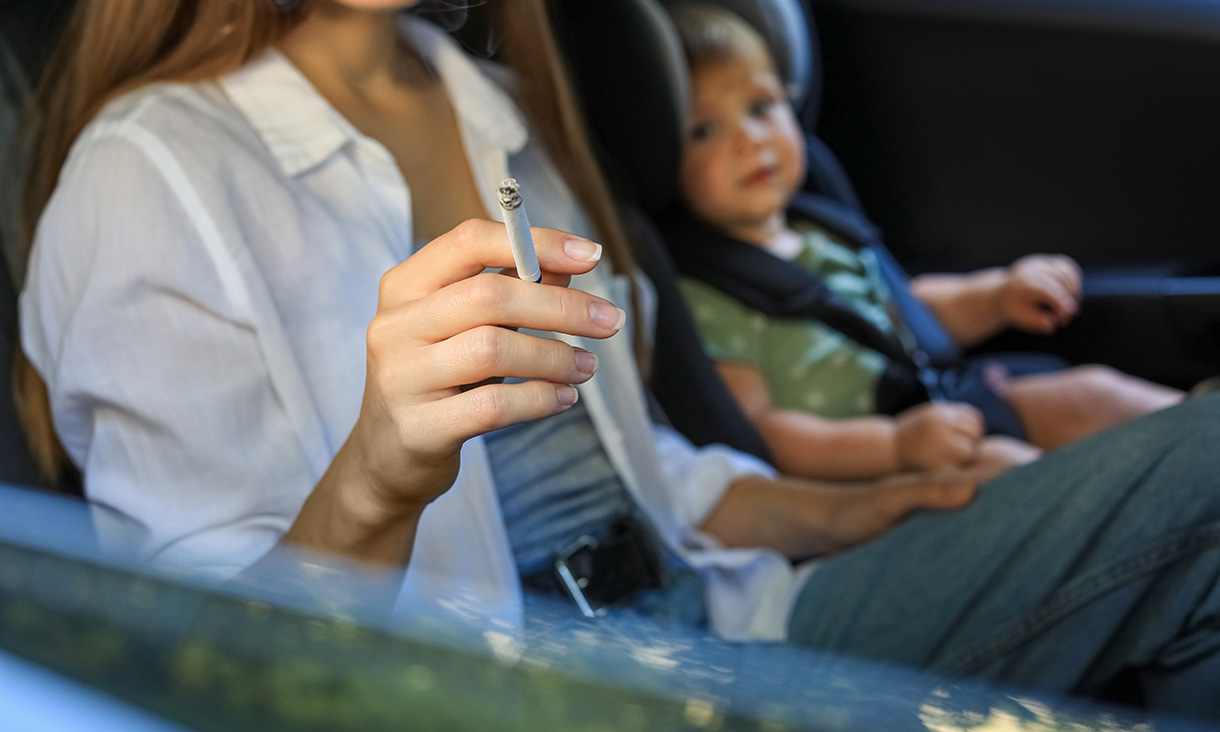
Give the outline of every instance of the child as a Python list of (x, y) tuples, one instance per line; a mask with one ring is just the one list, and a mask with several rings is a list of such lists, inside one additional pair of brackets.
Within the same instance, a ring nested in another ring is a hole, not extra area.
[[(783, 472), (820, 478), (862, 478), (907, 470), (967, 464), (997, 449), (1022, 451), (1031, 460), (1038, 451), (984, 434), (1008, 431), (1045, 450), (1137, 416), (1180, 401), (1181, 393), (1094, 365), (1019, 377), (994, 364), (983, 373), (979, 400), (925, 402), (882, 417), (893, 359), (836, 329), (811, 318), (771, 317), (704, 281), (685, 276), (682, 286), (708, 353), (748, 417), (755, 423)], [(711, 6), (683, 5), (671, 11), (690, 64), (693, 107), (683, 146), (679, 188), (687, 212), (707, 234), (734, 247), (755, 247), (819, 274), (831, 292), (905, 359), (915, 346), (913, 337), (896, 313), (873, 250), (854, 248), (817, 224), (794, 215), (789, 207), (805, 176), (804, 138), (762, 37), (732, 13)], [(917, 277), (910, 286), (960, 346), (970, 347), (1010, 326), (1046, 334), (1071, 321), (1079, 306), (1081, 275), (1076, 264), (1066, 256), (1029, 255), (1009, 267), (964, 274)], [(993, 401), (986, 413), (1007, 413), (1015, 428), (1000, 430), (979, 408), (987, 398)]]

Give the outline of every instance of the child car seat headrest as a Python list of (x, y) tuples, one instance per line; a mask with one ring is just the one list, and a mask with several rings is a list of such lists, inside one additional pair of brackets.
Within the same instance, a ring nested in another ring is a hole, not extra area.
[(663, 209), (672, 198), (689, 93), (689, 86), (680, 41), (665, 12), (655, 0), (614, 0), (610, 2), (590, 2), (586, 0), (564, 0), (552, 4), (556, 33), (571, 66), (573, 80), (603, 166), (623, 199), (637, 202), (648, 211)]
[(799, 0), (660, 0), (667, 9), (685, 5), (716, 5), (740, 17), (756, 29), (767, 43), (776, 65), (776, 70), (787, 85), (790, 99), (799, 110), (804, 106), (812, 93), (815, 49), (808, 16)]
[(814, 95), (814, 48), (809, 20), (799, 0), (616, 0), (607, 3), (584, 0), (556, 0), (552, 5), (557, 34), (572, 67), (574, 81), (602, 160), (620, 193), (653, 213), (666, 209), (674, 199), (683, 132), (690, 96), (689, 77), (680, 39), (665, 8), (694, 2), (718, 5), (742, 17), (759, 31), (775, 56), (778, 71), (798, 108), (811, 103)]

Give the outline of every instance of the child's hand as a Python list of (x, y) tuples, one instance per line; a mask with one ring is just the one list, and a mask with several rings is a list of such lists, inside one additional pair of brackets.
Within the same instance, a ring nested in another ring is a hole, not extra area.
[(1078, 311), (1081, 294), (1082, 273), (1076, 262), (1067, 256), (1034, 254), (1018, 259), (1008, 268), (1005, 279), (997, 294), (998, 307), (1005, 324), (1034, 333), (1049, 334), (1071, 321)]
[[(426, 246), (382, 277), (377, 315), (368, 328), (366, 387), (359, 417), (345, 450), (354, 450), (381, 507), (423, 506), (447, 490), (457, 475), (461, 445), (469, 438), (515, 423), (544, 417), (568, 409), (577, 399), (573, 385), (587, 381), (597, 368), (594, 356), (560, 341), (519, 333), (514, 328), (549, 331), (602, 339), (617, 334), (625, 318), (623, 312), (602, 298), (566, 288), (570, 275), (590, 271), (600, 257), (600, 247), (582, 238), (549, 229), (533, 229), (538, 259), (544, 272), (543, 285), (484, 271), (488, 268), (512, 268), (513, 260), (503, 224), (470, 220)], [(498, 383), (497, 377), (517, 377), (528, 380), (517, 384)]]
[(923, 404), (907, 410), (896, 417), (895, 443), (899, 470), (920, 470), (964, 465), (976, 456), (984, 431), (984, 421), (981, 412), (969, 404), (940, 402)]

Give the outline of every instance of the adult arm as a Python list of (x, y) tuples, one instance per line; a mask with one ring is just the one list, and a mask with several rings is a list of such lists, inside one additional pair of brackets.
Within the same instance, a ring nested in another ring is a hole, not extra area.
[(731, 484), (699, 527), (728, 547), (768, 547), (794, 559), (833, 554), (880, 535), (914, 512), (924, 510), (958, 510), (969, 504), (984, 473), (978, 470), (953, 470), (922, 474), (903, 474), (860, 483), (807, 481), (798, 479), (751, 476), (740, 478)]
[[(378, 312), (368, 330), (368, 369), (361, 412), (355, 427), (284, 538), (284, 543), (382, 565), (405, 565), (423, 508), (451, 486), (458, 472), (462, 444), (469, 438), (516, 423), (541, 418), (568, 409), (577, 398), (571, 385), (589, 380), (597, 366), (587, 353), (560, 341), (521, 334), (517, 328), (602, 338), (615, 334), (623, 324), (623, 313), (606, 300), (566, 287), (568, 276), (591, 270), (601, 250), (589, 241), (554, 230), (534, 229), (534, 241), (546, 277), (542, 286), (483, 271), (489, 268), (511, 268), (513, 261), (503, 225), (483, 221), (469, 221), (426, 246), (382, 279)], [(502, 384), (499, 377), (528, 379), (524, 383)]]
[[(618, 329), (623, 314), (604, 301), (564, 287), (568, 275), (593, 268), (599, 249), (583, 239), (536, 229), (539, 258), (550, 271), (543, 287), (482, 271), (512, 263), (501, 225), (469, 221), (383, 277), (377, 314), (363, 339), (358, 331), (343, 347), (366, 345), (367, 380), (355, 427), (332, 448), (322, 427), (302, 438), (300, 404), (274, 367), (259, 308), (251, 305), (223, 255), (229, 243), (209, 236), (199, 221), (222, 214), (190, 205), (161, 160), (140, 146), (140, 136), (90, 139), (70, 162), (43, 219), (22, 304), (23, 345), (49, 386), (56, 423), (70, 454), (84, 470), (90, 500), (122, 519), (100, 527), (108, 546), (129, 548), (144, 562), (212, 575), (235, 574), (282, 543), (381, 565), (405, 565), (423, 506), (453, 483), (461, 441), (472, 435), (517, 420), (543, 416), (572, 402), (571, 385), (589, 377), (591, 366), (575, 348), (497, 327), (505, 324), (602, 338)], [(532, 378), (530, 383), (462, 389), (490, 375)], [(604, 316), (595, 322), (594, 303)]]
[(1071, 321), (1078, 309), (1081, 296), (1081, 273), (1078, 265), (1067, 256), (1034, 254), (1021, 258), (1008, 267), (986, 269), (967, 274), (934, 274), (917, 277), (911, 281), (911, 291), (927, 305), (960, 345), (969, 348), (1010, 327), (1047, 335)]

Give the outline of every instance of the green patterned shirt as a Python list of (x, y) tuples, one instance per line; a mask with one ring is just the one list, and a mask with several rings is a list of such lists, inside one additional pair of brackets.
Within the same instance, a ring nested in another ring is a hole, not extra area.
[[(679, 284), (693, 315), (706, 354), (714, 360), (754, 366), (763, 374), (775, 408), (792, 409), (831, 419), (846, 419), (875, 414), (875, 386), (887, 363), (884, 356), (815, 321), (780, 318), (772, 319), (704, 283), (684, 277)], [(802, 235), (804, 245), (793, 261), (823, 276), (829, 287), (885, 332), (894, 332), (910, 346), (910, 336), (905, 326), (892, 317), (890, 299), (874, 254), (870, 250), (858, 251), (839, 242), (819, 228), (807, 224), (795, 227)]]

